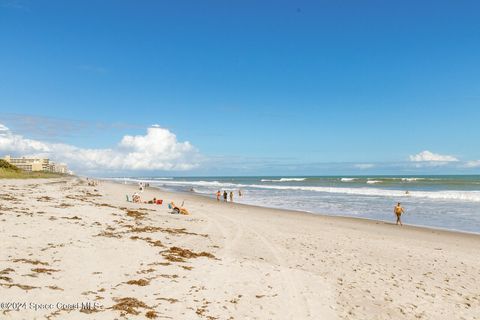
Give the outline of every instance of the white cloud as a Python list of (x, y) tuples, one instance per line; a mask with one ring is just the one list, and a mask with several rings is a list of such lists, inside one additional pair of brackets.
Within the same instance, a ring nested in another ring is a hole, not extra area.
[(9, 131), (9, 128), (4, 125), (0, 123), (0, 133), (6, 132)]
[(460, 161), (458, 159), (453, 156), (449, 155), (445, 155), (437, 154), (431, 152), (427, 150), (426, 150), (414, 155), (410, 155), (409, 157), (410, 161), (417, 162), (440, 162), (444, 163)]
[(480, 167), (480, 160), (471, 160), (473, 161), (469, 161), (465, 163), (465, 167), (470, 168), (475, 168)]
[(44, 142), (25, 138), (23, 136), (12, 133), (6, 126), (0, 124), (0, 152), (11, 153), (15, 155), (30, 155), (45, 156), (55, 161), (65, 162), (71, 167), (78, 171), (87, 170), (101, 171), (106, 169), (111, 170), (187, 170), (196, 167), (199, 160), (199, 154), (195, 147), (188, 142), (178, 142), (175, 134), (157, 125), (148, 128), (146, 135), (124, 136), (118, 145), (112, 148), (100, 149), (94, 149), (80, 148), (69, 144)]
[(360, 169), (369, 169), (375, 167), (375, 165), (374, 164), (370, 164), (366, 163), (364, 164), (355, 164), (354, 167)]

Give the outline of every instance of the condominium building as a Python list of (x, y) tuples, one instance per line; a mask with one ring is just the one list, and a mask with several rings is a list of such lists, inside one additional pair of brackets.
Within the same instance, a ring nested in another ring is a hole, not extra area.
[(25, 171), (42, 171), (62, 173), (66, 174), (69, 173), (67, 166), (64, 164), (57, 164), (52, 162), (47, 158), (34, 158), (24, 157), (14, 158), (9, 155), (4, 157), (4, 160), (17, 167)]

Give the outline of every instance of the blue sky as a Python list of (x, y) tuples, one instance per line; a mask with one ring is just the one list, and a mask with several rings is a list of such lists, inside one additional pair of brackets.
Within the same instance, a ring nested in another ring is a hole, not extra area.
[[(145, 135), (148, 127), (157, 124), (175, 134), (179, 143), (190, 141), (199, 163), (180, 174), (273, 174), (430, 173), (480, 173), (478, 140), (480, 136), (480, 3), (476, 1), (133, 1), (30, 1), (0, 0), (0, 122), (16, 135), (49, 143), (63, 143), (85, 149), (114, 149), (124, 136)], [(424, 151), (440, 156), (450, 156), (459, 161), (441, 161), (433, 156), (413, 162), (412, 157)]]

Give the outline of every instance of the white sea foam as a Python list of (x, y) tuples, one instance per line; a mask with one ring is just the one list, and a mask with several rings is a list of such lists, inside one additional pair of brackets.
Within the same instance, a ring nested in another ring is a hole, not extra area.
[[(474, 202), (480, 202), (480, 191), (462, 191), (458, 190), (438, 191), (410, 191), (407, 193), (403, 190), (398, 190), (374, 188), (369, 187), (359, 188), (326, 187), (312, 186), (299, 186), (277, 185), (253, 184), (243, 184), (227, 182), (213, 181), (205, 181), (201, 180), (197, 181), (165, 180), (160, 181), (150, 180), (132, 179), (126, 178), (133, 183), (138, 181), (149, 182), (153, 185), (160, 185), (195, 186), (209, 188), (234, 190), (239, 189), (246, 189), (250, 188), (278, 190), (292, 190), (318, 192), (367, 196), (396, 197), (395, 198), (403, 197), (436, 199), (439, 200), (458, 200)], [(202, 191), (209, 192), (206, 190), (202, 189)], [(116, 181), (121, 179), (112, 179)]]
[(401, 181), (412, 182), (414, 181), (425, 180), (425, 178), (401, 178)]
[(455, 190), (445, 191), (411, 191), (407, 194), (404, 190), (396, 190), (373, 188), (348, 188), (326, 187), (304, 186), (277, 186), (255, 185), (249, 185), (249, 187), (268, 189), (287, 190), (297, 190), (321, 192), (371, 196), (400, 197), (405, 197), (424, 198), (444, 200), (462, 200), (467, 201), (480, 202), (480, 191), (459, 191)]
[(380, 183), (383, 181), (377, 180), (369, 180), (365, 183), (369, 184), (373, 184)]
[(356, 178), (341, 178), (340, 181), (344, 182), (348, 182), (353, 181), (358, 179)]
[(308, 178), (281, 178), (279, 179), (261, 179), (261, 182), (285, 182), (300, 181), (304, 181)]
[[(214, 187), (235, 187), (238, 185), (233, 183), (228, 183), (216, 181), (205, 181), (201, 180), (197, 181), (193, 181), (171, 180), (162, 180), (140, 179), (126, 178), (125, 180), (131, 182), (133, 183), (142, 182), (146, 182), (155, 185), (159, 186), (164, 185), (195, 186)], [(123, 177), (122, 179), (116, 178), (111, 179), (114, 180), (124, 180)]]
[(407, 194), (404, 190), (398, 190), (375, 188), (370, 187), (358, 188), (329, 187), (313, 186), (295, 186), (275, 185), (253, 184), (243, 184), (215, 181), (202, 181), (204, 180), (194, 181), (168, 180), (162, 181), (135, 179), (126, 179), (133, 182), (142, 181), (149, 182), (153, 185), (160, 185), (195, 186), (208, 188), (236, 190), (240, 188), (245, 190), (249, 188), (279, 190), (292, 190), (316, 192), (340, 194), (344, 194), (368, 196), (398, 197), (424, 198), (442, 200), (459, 200), (473, 202), (480, 202), (480, 191), (462, 191), (458, 190), (438, 191), (411, 191)]

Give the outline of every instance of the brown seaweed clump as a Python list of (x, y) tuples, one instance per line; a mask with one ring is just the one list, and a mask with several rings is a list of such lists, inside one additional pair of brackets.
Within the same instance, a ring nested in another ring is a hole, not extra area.
[(55, 207), (60, 208), (66, 208), (71, 207), (74, 205), (66, 203), (62, 203), (58, 205)]
[(37, 197), (37, 201), (44, 202), (48, 202), (54, 199), (48, 196), (43, 196), (38, 198)]
[(126, 283), (130, 285), (146, 286), (150, 284), (150, 281), (145, 279), (140, 279), (138, 280), (131, 280)]
[(168, 251), (164, 251), (163, 256), (168, 260), (174, 262), (185, 262), (185, 259), (189, 259), (193, 258), (204, 257), (215, 259), (216, 259), (214, 255), (210, 253), (204, 251), (199, 253), (196, 253), (190, 250), (177, 247), (170, 247)]
[(139, 308), (152, 309), (144, 303), (145, 302), (140, 301), (135, 298), (128, 297), (126, 298), (116, 298), (113, 300), (117, 303), (111, 307), (113, 310), (117, 310), (121, 311), (126, 314), (130, 314), (137, 315), (141, 313), (137, 310)]
[(161, 300), (169, 302), (171, 304), (179, 302), (179, 300), (174, 298), (163, 298), (159, 297), (161, 298), (156, 298), (156, 300)]
[(157, 227), (148, 226), (142, 227), (136, 227), (130, 226), (130, 232), (136, 233), (151, 232), (155, 232), (163, 230), (161, 229), (163, 228)]
[(149, 319), (156, 319), (157, 317), (157, 313), (155, 311), (151, 310), (147, 312), (146, 311), (145, 317)]
[(160, 240), (154, 240), (149, 237), (144, 237), (146, 238), (135, 236), (131, 236), (130, 239), (133, 240), (143, 240), (149, 243), (150, 245), (158, 247), (164, 247), (164, 246)]
[(54, 290), (63, 291), (65, 290), (55, 285), (51, 285), (53, 286), (47, 286), (49, 289)]
[(11, 268), (8, 268), (4, 269), (0, 271), (0, 275), (4, 275), (9, 274), (9, 273), (14, 271), (15, 270)]
[(49, 275), (50, 275), (54, 272), (59, 272), (59, 270), (43, 268), (35, 268), (30, 270), (37, 273), (45, 273)]
[(8, 194), (0, 194), (0, 200), (9, 201), (18, 201), (18, 199)]
[(102, 232), (96, 235), (97, 236), (107, 237), (114, 238), (122, 238), (122, 236), (120, 234), (106, 231), (102, 231)]
[(38, 288), (38, 287), (28, 285), (16, 284), (0, 284), (2, 286), (8, 287), (9, 288), (13, 287), (17, 287), (23, 290), (27, 290), (26, 291), (33, 289)]
[(37, 260), (23, 259), (23, 258), (21, 259), (14, 259), (13, 262), (20, 262), (27, 263), (35, 265), (45, 265), (45, 266), (49, 265), (48, 263), (39, 261)]
[(127, 216), (132, 217), (135, 219), (142, 219), (148, 214), (134, 210), (127, 210)]

